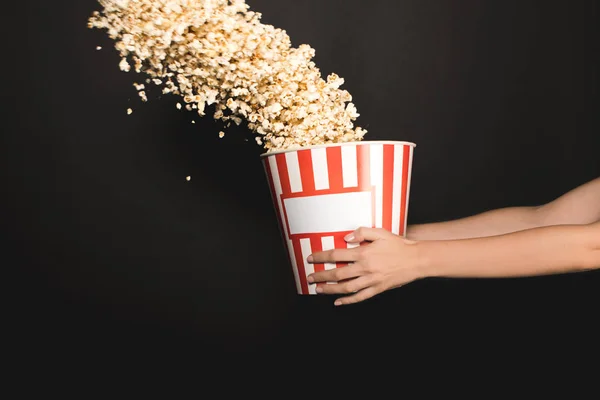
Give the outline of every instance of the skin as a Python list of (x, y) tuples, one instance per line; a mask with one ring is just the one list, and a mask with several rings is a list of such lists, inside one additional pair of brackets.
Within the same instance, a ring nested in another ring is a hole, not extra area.
[(416, 280), (431, 277), (462, 278), (494, 278), (536, 276), (584, 271), (600, 268), (600, 177), (567, 192), (553, 201), (541, 206), (531, 207), (512, 207), (493, 210), (458, 220), (408, 226), (406, 239), (383, 229), (362, 227), (347, 236), (345, 241), (364, 245), (350, 249), (338, 249), (312, 253), (307, 262), (316, 263), (349, 262), (348, 266), (314, 273), (308, 276), (309, 283), (316, 286), (317, 293), (340, 295), (335, 301), (334, 305), (344, 305), (361, 302), (385, 291), (400, 287)]

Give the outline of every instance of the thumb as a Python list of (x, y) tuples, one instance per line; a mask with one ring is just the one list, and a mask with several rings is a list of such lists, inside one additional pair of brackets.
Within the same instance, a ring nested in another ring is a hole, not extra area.
[(391, 233), (381, 228), (376, 228), (360, 227), (353, 232), (345, 236), (344, 238), (347, 242), (352, 243), (359, 243), (365, 241), (372, 241), (384, 238)]

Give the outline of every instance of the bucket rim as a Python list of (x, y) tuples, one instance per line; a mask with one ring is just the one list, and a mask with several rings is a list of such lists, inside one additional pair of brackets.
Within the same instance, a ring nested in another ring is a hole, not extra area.
[(321, 148), (334, 147), (338, 147), (351, 145), (366, 144), (384, 144), (407, 145), (414, 147), (418, 146), (414, 142), (404, 141), (382, 140), (362, 140), (360, 141), (355, 141), (334, 143), (315, 145), (298, 147), (298, 148), (280, 150), (269, 152), (262, 153), (260, 156), (262, 158), (278, 154), (294, 152), (303, 150), (307, 150)]

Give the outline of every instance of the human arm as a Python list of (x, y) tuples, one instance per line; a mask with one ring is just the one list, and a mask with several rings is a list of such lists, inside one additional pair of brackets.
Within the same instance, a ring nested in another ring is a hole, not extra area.
[(600, 177), (574, 188), (553, 201), (541, 206), (521, 207), (510, 207), (491, 210), (475, 215), (455, 220), (424, 224), (408, 225), (406, 238), (413, 240), (448, 240), (500, 235), (517, 231), (547, 226), (570, 224), (574, 225), (587, 224), (600, 220)]
[(600, 221), (592, 224), (580, 225), (556, 225), (530, 229), (497, 236), (447, 241), (425, 241), (416, 243), (423, 277), (439, 277), (492, 278), (534, 276), (590, 270), (600, 267)]
[(360, 228), (346, 240), (353, 243), (367, 242), (369, 244), (350, 249), (338, 249), (315, 253), (309, 257), (309, 262), (318, 263), (351, 262), (348, 266), (311, 274), (308, 279), (311, 284), (317, 284), (317, 293), (347, 295), (336, 300), (336, 305), (356, 303), (367, 299), (387, 290), (399, 287), (416, 280), (428, 277), (498, 278), (542, 275), (581, 271), (600, 268), (600, 222), (583, 225), (559, 225), (536, 228), (490, 237), (450, 240), (418, 241), (408, 240), (382, 229)]
[(354, 249), (342, 249), (312, 254), (315, 262), (348, 262), (353, 263), (345, 267), (313, 274), (308, 278), (318, 282), (340, 282), (326, 285), (318, 284), (318, 290), (324, 293), (357, 293), (340, 300), (349, 303), (363, 300), (383, 291), (398, 287), (415, 280), (427, 277), (513, 277), (552, 274), (600, 268), (600, 178), (597, 178), (566, 193), (553, 201), (538, 207), (520, 207), (500, 209), (453, 221), (409, 226), (406, 239), (380, 229), (365, 228), (357, 231), (351, 242), (368, 244)]

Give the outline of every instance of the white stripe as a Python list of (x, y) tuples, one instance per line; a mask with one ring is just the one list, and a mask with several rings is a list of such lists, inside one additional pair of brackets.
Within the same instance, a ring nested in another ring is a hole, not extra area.
[(403, 157), (403, 145), (395, 145), (394, 148), (393, 177), (392, 211), (392, 233), (399, 234), (401, 222), (400, 220), (401, 216), (402, 175)]
[[(323, 251), (330, 250), (334, 249), (335, 247), (334, 237), (332, 236), (325, 236), (321, 238), (322, 247)], [(324, 265), (324, 269), (327, 270), (336, 268), (336, 264), (334, 263), (325, 263)]]
[(407, 180), (406, 199), (405, 210), (404, 233), (405, 238), (406, 236), (406, 231), (408, 218), (409, 202), (410, 189), (411, 181), (412, 169), (413, 157), (414, 147), (410, 146), (409, 150), (408, 175)]
[(318, 148), (312, 150), (311, 153), (312, 162), (314, 178), (315, 189), (318, 190), (329, 189), (329, 181), (326, 148)]
[(341, 147), (342, 168), (343, 178), (343, 188), (358, 187), (357, 157), (357, 149), (355, 145), (346, 145)]
[(290, 181), (290, 189), (292, 193), (298, 192), (302, 192), (302, 183), (297, 152), (294, 151), (292, 152), (285, 153), (286, 160), (289, 179)]
[(281, 228), (284, 241), (288, 246), (289, 255), (294, 274), (297, 291), (298, 294), (301, 294), (301, 285), (298, 270), (295, 259), (295, 256), (292, 243), (288, 238), (287, 233), (287, 228), (281, 199), (282, 189), (275, 156), (270, 156), (268, 159), (275, 193), (272, 194), (278, 206), (279, 213), (282, 224)]
[[(311, 240), (307, 238), (302, 238), (304, 239), (300, 239), (301, 250), (306, 274), (306, 277), (314, 272), (314, 265), (307, 262), (307, 258), (312, 252), (310, 241)], [(309, 294), (316, 294), (316, 284), (309, 284)]]
[(373, 144), (369, 146), (370, 152), (370, 175), (371, 185), (375, 187), (375, 228), (383, 228), (382, 219), (382, 200), (383, 178), (383, 144)]

